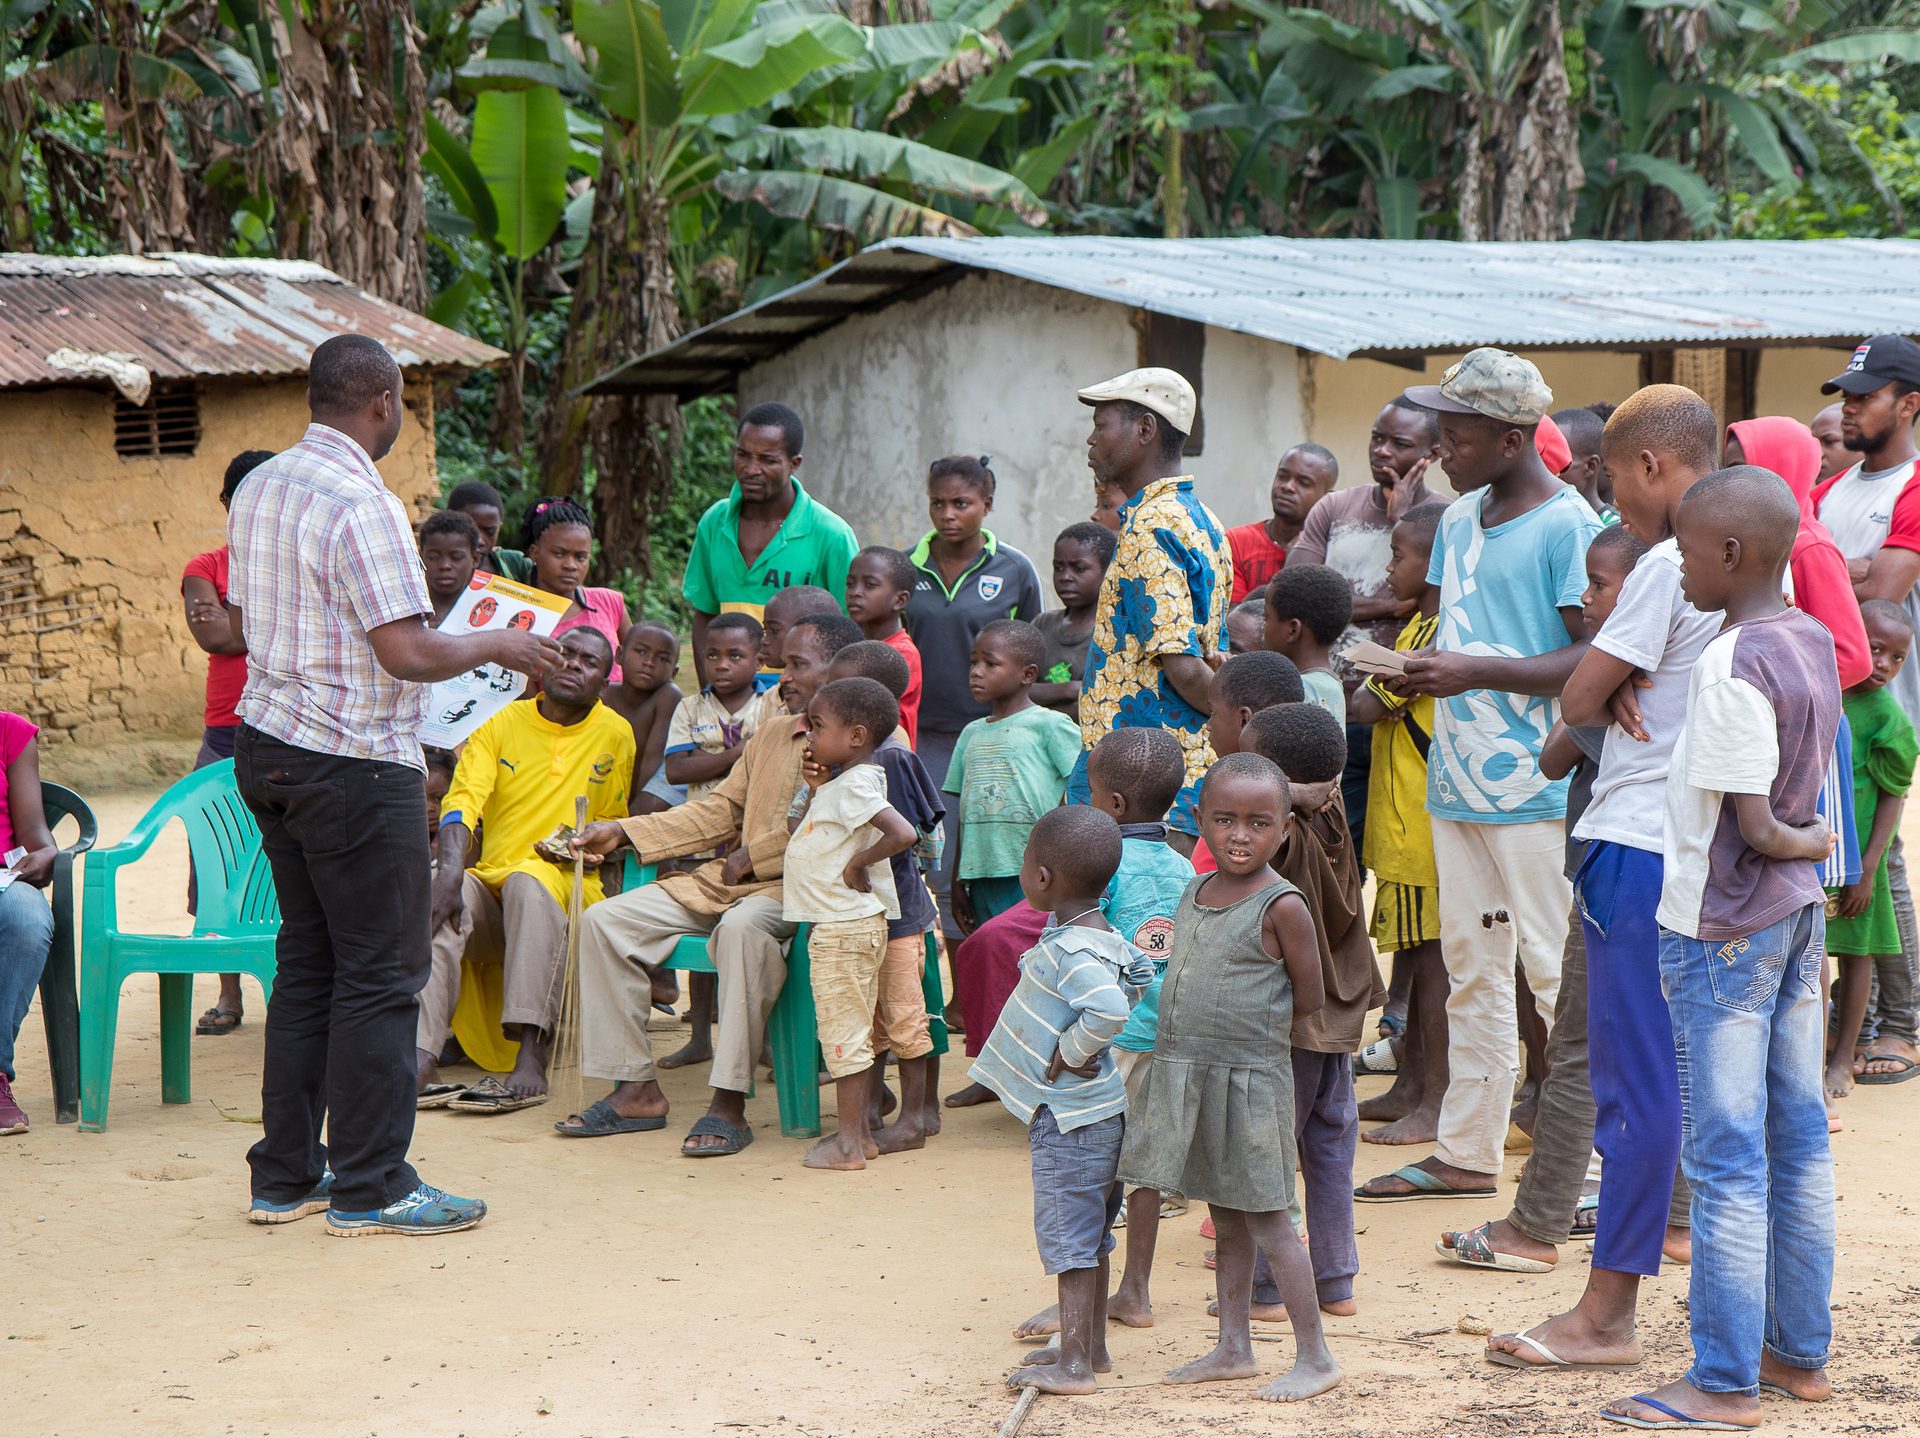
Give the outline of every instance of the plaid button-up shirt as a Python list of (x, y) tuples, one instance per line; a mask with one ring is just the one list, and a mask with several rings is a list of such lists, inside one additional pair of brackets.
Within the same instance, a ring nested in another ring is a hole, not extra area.
[(229, 602), (241, 609), (249, 672), (238, 710), (245, 724), (298, 748), (344, 757), (392, 762), (425, 768), (416, 733), (426, 714), (428, 687), (394, 678), (379, 665), (367, 634), (373, 628), (433, 612), (414, 537), (401, 503), (384, 485), (367, 453), (347, 435), (315, 422), (298, 443), (252, 471), (236, 493), (229, 517), (231, 564)]

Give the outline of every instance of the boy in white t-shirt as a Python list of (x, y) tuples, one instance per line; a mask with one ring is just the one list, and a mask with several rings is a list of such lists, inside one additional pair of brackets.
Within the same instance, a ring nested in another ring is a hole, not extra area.
[[(1673, 1037), (1660, 977), (1660, 935), (1654, 916), (1662, 892), (1664, 796), (1675, 746), (1684, 725), (1691, 670), (1723, 622), (1719, 611), (1702, 614), (1684, 597), (1672, 519), (1684, 496), (1714, 466), (1720, 429), (1712, 408), (1691, 389), (1655, 384), (1630, 395), (1607, 423), (1601, 447), (1627, 537), (1610, 528), (1594, 540), (1589, 561), (1614, 540), (1652, 545), (1633, 566), (1562, 693), (1561, 719), (1570, 726), (1606, 726), (1590, 802), (1571, 832), (1586, 845), (1575, 883), (1575, 916), (1582, 929), (1589, 1077), (1596, 1121), (1578, 1147), (1597, 1146), (1606, 1164), (1589, 1280), (1576, 1307), (1517, 1334), (1496, 1336), (1487, 1346), (1491, 1362), (1519, 1367), (1638, 1362), (1642, 1354), (1634, 1323), (1640, 1279), (1658, 1273), (1666, 1244), (1685, 1244), (1686, 1232), (1669, 1233), (1670, 1203), (1681, 1147), (1681, 1097)], [(1579, 1190), (1577, 1172), (1568, 1167), (1565, 1206), (1570, 1216)]]
[(807, 941), (819, 1037), (828, 1072), (835, 1079), (839, 1130), (816, 1144), (803, 1159), (807, 1167), (857, 1170), (878, 1153), (869, 1134), (868, 1109), (874, 1057), (872, 1042), (879, 976), (887, 942), (886, 921), (901, 913), (889, 859), (913, 846), (919, 837), (911, 823), (889, 805), (885, 775), (873, 754), (899, 724), (899, 703), (884, 686), (868, 678), (849, 678), (824, 684), (808, 705), (804, 773), (812, 788), (803, 813), (794, 820), (783, 868), (783, 918), (812, 926)]

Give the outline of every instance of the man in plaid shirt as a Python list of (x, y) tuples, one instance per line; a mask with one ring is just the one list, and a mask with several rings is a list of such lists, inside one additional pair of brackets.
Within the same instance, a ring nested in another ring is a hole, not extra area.
[[(429, 872), (418, 726), (425, 716), (426, 685), (490, 662), (532, 674), (560, 659), (553, 642), (516, 629), (453, 637), (428, 627), (432, 609), (407, 515), (373, 465), (391, 449), (402, 423), (402, 376), (390, 354), (373, 339), (346, 334), (320, 344), (308, 367), (311, 424), (299, 443), (254, 470), (229, 513), (231, 619), (249, 654), (234, 765), (239, 792), (259, 824), (282, 912), (275, 987), (267, 1018), (262, 1098), (264, 1137), (250, 1150), (253, 1222), (274, 1225), (326, 1210), (332, 1234), (454, 1231), (480, 1222), (485, 1202), (450, 1196), (423, 1183), (406, 1158), (413, 1128), (415, 999), (429, 972)], [(324, 1117), (331, 1146), (319, 1142)]]

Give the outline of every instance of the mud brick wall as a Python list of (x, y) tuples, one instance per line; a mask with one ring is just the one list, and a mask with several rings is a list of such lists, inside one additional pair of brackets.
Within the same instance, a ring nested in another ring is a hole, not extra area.
[[(201, 440), (191, 456), (123, 457), (114, 450), (114, 400), (106, 391), (79, 388), (0, 392), (0, 706), (25, 714), (44, 729), (43, 742), (99, 747), (130, 739), (197, 736), (203, 724), (205, 660), (186, 627), (179, 589), (181, 570), (191, 557), (225, 542), (225, 519), (217, 496), (228, 460), (243, 449), (283, 449), (298, 439), (307, 422), (304, 378), (269, 382), (205, 380), (200, 387)], [(408, 423), (381, 469), (388, 484), (417, 515), (438, 496), (430, 392), (423, 383), (409, 394)]]

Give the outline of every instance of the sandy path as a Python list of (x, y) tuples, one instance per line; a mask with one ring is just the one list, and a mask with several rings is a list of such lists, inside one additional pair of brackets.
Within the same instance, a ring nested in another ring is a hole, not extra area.
[[(154, 987), (134, 982), (123, 1002), (110, 1131), (91, 1136), (53, 1125), (38, 1013), (21, 1034), (19, 1091), (36, 1124), (29, 1137), (0, 1140), (0, 1209), (8, 1224), (0, 1297), (5, 1435), (594, 1435), (751, 1433), (939, 1437), (993, 1433), (1011, 1402), (999, 1379), (1021, 1353), (1008, 1329), (1052, 1296), (1033, 1255), (1024, 1135), (997, 1106), (956, 1113), (932, 1148), (844, 1176), (802, 1171), (799, 1144), (779, 1138), (770, 1088), (749, 1105), (761, 1140), (739, 1159), (695, 1162), (677, 1156), (678, 1133), (700, 1109), (696, 1074), (667, 1075), (678, 1118), (666, 1133), (568, 1143), (548, 1131), (560, 1105), (492, 1119), (422, 1114), (413, 1157), (430, 1182), (489, 1198), (494, 1214), (479, 1230), (436, 1241), (329, 1241), (316, 1220), (272, 1230), (242, 1224), (262, 1033), (256, 1011), (233, 1037), (195, 1040), (194, 1103), (161, 1106)], [(1116, 1370), (1098, 1397), (1040, 1401), (1024, 1435), (1570, 1435), (1610, 1431), (1591, 1415), (1602, 1398), (1663, 1382), (1685, 1362), (1685, 1272), (1650, 1280), (1642, 1303), (1651, 1362), (1635, 1377), (1514, 1374), (1481, 1362), (1482, 1339), (1455, 1331), (1465, 1314), (1518, 1328), (1567, 1304), (1583, 1284), (1584, 1250), (1567, 1251), (1556, 1274), (1526, 1279), (1446, 1266), (1431, 1251), (1437, 1229), (1496, 1215), (1504, 1206), (1431, 1202), (1362, 1208), (1360, 1315), (1328, 1322), (1348, 1379), (1335, 1395), (1289, 1410), (1253, 1402), (1254, 1381), (1191, 1390), (1151, 1386), (1165, 1368), (1211, 1345), (1197, 1211), (1162, 1228), (1155, 1330), (1113, 1330)], [(1768, 1401), (1768, 1433), (1920, 1432), (1920, 1233), (1910, 1192), (1920, 1086), (1859, 1090), (1837, 1144), (1842, 1205), (1834, 1405), (1818, 1411)], [(182, 922), (183, 844), (124, 901), (156, 922)], [(103, 799), (103, 837), (124, 835), (150, 795)], [(1362, 1177), (1420, 1155), (1362, 1147)], [(1290, 1349), (1278, 1341), (1261, 1347), (1277, 1372)]]

